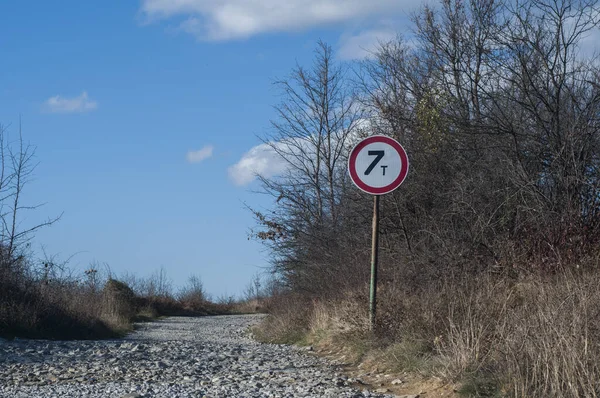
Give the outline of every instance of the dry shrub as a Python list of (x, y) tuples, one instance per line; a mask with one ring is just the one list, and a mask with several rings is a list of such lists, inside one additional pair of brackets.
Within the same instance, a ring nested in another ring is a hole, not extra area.
[(126, 283), (110, 278), (105, 284), (102, 293), (102, 307), (101, 318), (116, 329), (126, 330), (131, 328), (131, 324), (138, 310), (137, 300), (133, 291)]
[(265, 300), (261, 299), (252, 299), (248, 300), (244, 300), (236, 303), (232, 306), (231, 311), (232, 313), (241, 314), (264, 313), (266, 312), (266, 305)]
[[(399, 316), (394, 324), (397, 329), (394, 340), (419, 341), (430, 347), (438, 365), (436, 373), (447, 379), (465, 381), (471, 385), (470, 394), (481, 395), (501, 393), (516, 397), (595, 397), (600, 395), (600, 369), (596, 359), (600, 357), (600, 292), (597, 287), (600, 283), (600, 276), (591, 273), (581, 274), (565, 272), (548, 277), (531, 276), (522, 281), (513, 281), (490, 275), (459, 281), (412, 293), (412, 298), (398, 289), (395, 297), (382, 296), (383, 321)], [(397, 311), (391, 314), (391, 308)]]
[(353, 291), (347, 291), (341, 298), (333, 300), (315, 301), (310, 319), (310, 328), (313, 333), (326, 330), (335, 333), (366, 333), (369, 329), (368, 307), (363, 304), (367, 302), (366, 295), (361, 292)]
[(73, 280), (59, 279), (38, 281), (22, 273), (7, 273), (7, 277), (0, 279), (0, 335), (10, 337), (15, 336), (33, 338), (60, 339), (88, 339), (117, 337), (130, 330), (137, 310), (137, 303), (133, 291), (125, 284), (110, 278), (102, 290)]
[(310, 300), (303, 296), (294, 294), (282, 294), (273, 298), (269, 310), (270, 315), (258, 326), (253, 329), (253, 333), (260, 341), (274, 343), (296, 343), (301, 341), (306, 335), (309, 329), (309, 322), (313, 309), (314, 303)]
[(363, 295), (348, 291), (341, 299), (321, 300), (307, 298), (303, 295), (290, 293), (280, 294), (265, 300), (265, 307), (270, 315), (253, 331), (261, 341), (281, 343), (295, 343), (303, 341), (309, 334), (316, 335), (326, 331), (330, 335), (354, 333), (363, 334), (368, 330), (368, 314), (366, 309), (361, 307), (360, 303)]
[(498, 350), (498, 360), (505, 376), (505, 384), (508, 392), (514, 396), (543, 397), (596, 397), (600, 395), (600, 368), (597, 361), (600, 356), (600, 276), (593, 274), (578, 275), (568, 272), (544, 281), (535, 280), (515, 286), (512, 307), (507, 313), (506, 322), (501, 323), (498, 334), (501, 345)]
[(192, 296), (186, 296), (178, 298), (178, 300), (181, 305), (185, 310), (192, 311), (200, 311), (206, 308), (207, 304), (205, 300)]
[(442, 331), (434, 340), (435, 349), (444, 367), (439, 372), (447, 378), (456, 379), (496, 372), (494, 356), (500, 342), (498, 332), (500, 326), (507, 321), (507, 305), (512, 293), (510, 284), (503, 280), (497, 281), (490, 275), (483, 275), (478, 278), (465, 280), (455, 288), (447, 287), (452, 290), (444, 294), (448, 299), (443, 310), (444, 322)]
[(159, 315), (157, 311), (151, 306), (147, 305), (140, 308), (139, 309), (136, 315), (134, 320), (137, 321), (150, 321), (156, 319)]
[(97, 307), (94, 302), (68, 284), (40, 284), (18, 277), (14, 279), (8, 278), (0, 281), (0, 335), (6, 337), (17, 336), (31, 338), (60, 339), (88, 339), (113, 337), (118, 334), (96, 315)]
[(156, 313), (166, 316), (178, 316), (191, 315), (183, 307), (179, 301), (174, 298), (170, 296), (152, 296), (148, 297), (140, 297), (139, 300), (140, 306), (145, 307), (152, 307)]
[(190, 311), (205, 311), (208, 302), (201, 279), (197, 276), (193, 275), (189, 277), (187, 285), (182, 288), (178, 294), (177, 298), (184, 308)]
[(355, 337), (360, 335), (373, 355), (385, 361), (387, 366), (396, 370), (418, 372), (464, 383), (463, 391), (467, 396), (560, 397), (600, 397), (600, 367), (597, 361), (600, 355), (600, 275), (593, 273), (575, 273), (566, 271), (550, 276), (531, 275), (517, 280), (491, 274), (471, 276), (438, 282), (418, 289), (394, 284), (383, 285), (379, 291), (378, 320), (373, 343), (367, 333), (368, 303), (364, 288), (359, 292), (347, 292), (337, 300), (321, 301), (309, 300), (293, 295), (279, 297), (277, 304), (257, 334), (272, 342), (298, 342), (310, 333), (312, 337), (327, 336), (329, 341), (343, 340), (345, 346), (356, 345)]
[(105, 278), (97, 274), (96, 268), (91, 268), (84, 279), (49, 277), (38, 278), (24, 269), (16, 270), (0, 266), (0, 336), (57, 339), (86, 339), (119, 337), (132, 329), (134, 321), (148, 321), (160, 316), (192, 316), (230, 313), (230, 306), (212, 303), (205, 299), (199, 279), (192, 279), (193, 285), (182, 293), (182, 299), (177, 299), (164, 289), (166, 276), (161, 270), (160, 278), (153, 278), (148, 285), (164, 287), (160, 289), (146, 289), (152, 292), (163, 291), (163, 294), (137, 294), (127, 283), (112, 278), (110, 274)]

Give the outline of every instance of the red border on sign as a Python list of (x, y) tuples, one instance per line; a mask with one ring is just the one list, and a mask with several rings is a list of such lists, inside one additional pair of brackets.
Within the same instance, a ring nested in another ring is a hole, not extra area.
[[(389, 137), (381, 135), (376, 135), (367, 138), (358, 143), (351, 151), (348, 164), (348, 168), (350, 176), (355, 185), (362, 190), (367, 193), (375, 195), (380, 195), (388, 193), (399, 187), (403, 182), (407, 175), (409, 166), (408, 157), (403, 147), (395, 140)], [(367, 185), (360, 179), (356, 170), (356, 159), (359, 152), (366, 146), (375, 142), (383, 142), (395, 148), (400, 156), (402, 164), (402, 167), (398, 176), (393, 182), (386, 186), (377, 188)]]

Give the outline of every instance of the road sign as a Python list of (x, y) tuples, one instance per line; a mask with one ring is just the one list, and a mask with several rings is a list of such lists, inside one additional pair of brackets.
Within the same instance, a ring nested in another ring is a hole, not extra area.
[(380, 135), (375, 135), (367, 138), (358, 143), (353, 149), (350, 154), (348, 165), (349, 174), (355, 185), (362, 190), (370, 194), (377, 195), (382, 195), (391, 192), (400, 186), (406, 177), (409, 166), (408, 158), (405, 150), (397, 141), (389, 137)]
[(374, 195), (372, 234), (372, 248), (369, 305), (369, 317), (371, 330), (375, 329), (377, 285), (378, 252), (379, 242), (379, 209), (380, 195), (391, 192), (400, 186), (406, 177), (409, 166), (408, 158), (405, 150), (397, 141), (387, 136), (377, 135), (366, 138), (358, 143), (351, 152), (348, 163), (348, 169), (352, 180), (357, 187), (366, 192)]

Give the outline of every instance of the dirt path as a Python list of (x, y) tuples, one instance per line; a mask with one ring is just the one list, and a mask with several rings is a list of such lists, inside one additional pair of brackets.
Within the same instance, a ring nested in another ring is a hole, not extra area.
[(261, 319), (259, 315), (190, 318), (172, 318), (141, 325), (138, 331), (121, 340), (55, 342), (39, 340), (20, 340), (0, 343), (0, 397), (62, 397), (169, 397), (387, 397), (354, 389), (331, 363), (296, 347), (256, 343), (246, 333), (247, 328)]

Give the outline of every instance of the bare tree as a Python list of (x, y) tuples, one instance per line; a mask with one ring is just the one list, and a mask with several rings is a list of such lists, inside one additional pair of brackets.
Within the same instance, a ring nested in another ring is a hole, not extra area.
[(401, 188), (382, 200), (380, 275), (384, 282), (408, 281), (415, 288), (434, 280), (485, 270), (508, 272), (515, 269), (548, 269), (592, 254), (600, 241), (600, 69), (598, 60), (580, 52), (583, 38), (598, 26), (599, 10), (596, 0), (525, 0), (511, 3), (501, 0), (441, 0), (439, 7), (425, 7), (413, 17), (416, 41), (408, 43), (401, 37), (381, 45), (374, 57), (362, 63), (353, 83), (333, 61), (330, 48), (320, 42), (312, 69), (295, 67), (290, 78), (277, 83), (284, 93), (271, 134), (265, 141), (288, 164), (287, 172), (274, 178), (261, 178), (264, 191), (275, 199), (272, 210), (254, 213), (262, 229), (257, 235), (272, 249), (274, 268), (289, 289), (326, 295), (347, 286), (356, 288), (364, 278), (368, 256), (370, 209), (365, 196), (348, 185), (345, 164), (350, 142), (364, 131), (389, 135), (401, 141), (410, 155), (411, 173)]
[(389, 134), (397, 136), (408, 148), (412, 163), (420, 172), (412, 175), (400, 193), (393, 194), (393, 205), (386, 229), (390, 242), (404, 242), (405, 247), (389, 247), (389, 254), (412, 257), (422, 250), (458, 263), (467, 257), (480, 259), (482, 263), (510, 263), (537, 255), (558, 260), (567, 253), (581, 252), (593, 247), (596, 241), (598, 199), (598, 113), (600, 102), (597, 61), (581, 53), (581, 39), (599, 24), (597, 1), (577, 1), (533, 0), (514, 3), (492, 0), (461, 1), (447, 0), (438, 8), (425, 8), (414, 17), (417, 46), (406, 44), (401, 38), (381, 46), (374, 61), (365, 62), (361, 81), (366, 97), (364, 104), (380, 117), (379, 125)]
[(23, 190), (30, 181), (37, 165), (35, 161), (35, 148), (24, 141), (21, 130), (21, 125), (19, 125), (19, 136), (15, 144), (7, 139), (7, 128), (0, 124), (0, 220), (1, 224), (0, 233), (0, 254), (2, 258), (2, 265), (9, 268), (20, 261), (18, 260), (38, 229), (51, 225), (60, 219), (60, 216), (48, 219), (40, 223), (23, 228), (21, 222), (21, 212), (29, 210), (34, 210), (43, 205), (26, 205), (22, 203)]
[(323, 283), (334, 278), (335, 268), (314, 260), (324, 257), (333, 258), (334, 249), (332, 237), (340, 233), (340, 205), (347, 180), (345, 162), (349, 144), (358, 130), (363, 113), (356, 100), (343, 66), (335, 63), (332, 50), (327, 44), (319, 41), (315, 54), (315, 62), (310, 70), (298, 65), (292, 72), (290, 77), (276, 82), (276, 86), (281, 89), (282, 102), (275, 107), (277, 118), (272, 121), (273, 132), (264, 141), (288, 166), (282, 175), (271, 178), (260, 177), (264, 192), (276, 199), (277, 206), (267, 214), (255, 212), (258, 222), (267, 229), (256, 235), (269, 242), (277, 258), (275, 262), (279, 271), (303, 280), (305, 272), (317, 272), (324, 276)]
[(161, 266), (159, 270), (155, 271), (151, 276), (141, 282), (141, 289), (143, 293), (142, 294), (148, 297), (170, 297), (172, 293), (172, 280), (168, 277), (167, 272), (164, 266)]
[(178, 294), (178, 299), (181, 301), (185, 301), (196, 304), (201, 304), (207, 301), (206, 294), (204, 290), (204, 286), (202, 281), (200, 277), (196, 275), (190, 275), (187, 284), (182, 288), (180, 290)]
[(255, 274), (252, 280), (246, 287), (243, 295), (246, 301), (254, 300), (259, 300), (264, 297), (264, 289), (262, 285), (261, 277), (259, 274)]

